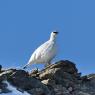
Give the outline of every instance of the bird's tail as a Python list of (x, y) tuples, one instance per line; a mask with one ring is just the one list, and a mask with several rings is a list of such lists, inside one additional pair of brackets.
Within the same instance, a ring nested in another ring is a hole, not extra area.
[(26, 64), (23, 68), (24, 69), (28, 68), (27, 67)]
[(28, 63), (22, 68), (25, 69), (31, 64)]

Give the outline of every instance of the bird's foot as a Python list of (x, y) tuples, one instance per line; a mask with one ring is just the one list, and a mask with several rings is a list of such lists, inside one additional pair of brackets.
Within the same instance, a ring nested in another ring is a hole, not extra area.
[(47, 63), (46, 65), (45, 63), (45, 68), (48, 68), (51, 64), (52, 63)]
[(36, 71), (38, 71), (38, 68), (36, 66)]
[(38, 73), (38, 68), (36, 68), (32, 70), (32, 74), (34, 74)]

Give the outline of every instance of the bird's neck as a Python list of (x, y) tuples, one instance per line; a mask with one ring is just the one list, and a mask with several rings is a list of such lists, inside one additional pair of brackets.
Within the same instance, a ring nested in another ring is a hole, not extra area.
[(51, 36), (50, 39), (50, 41), (54, 41), (55, 43), (56, 39), (54, 36)]

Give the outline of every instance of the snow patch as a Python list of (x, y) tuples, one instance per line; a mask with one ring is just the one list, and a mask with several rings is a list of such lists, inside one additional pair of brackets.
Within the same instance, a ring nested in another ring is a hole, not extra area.
[(12, 91), (13, 92), (8, 93), (4, 93), (0, 94), (1, 95), (31, 95), (25, 91), (23, 93), (17, 90), (14, 86), (10, 85), (11, 84), (6, 81), (3, 82), (6, 83), (8, 85), (7, 88), (8, 89)]

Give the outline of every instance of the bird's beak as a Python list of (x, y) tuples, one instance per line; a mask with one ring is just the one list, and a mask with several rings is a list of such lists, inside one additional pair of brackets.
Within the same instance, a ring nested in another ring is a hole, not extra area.
[(52, 33), (58, 34), (58, 32), (54, 32)]

